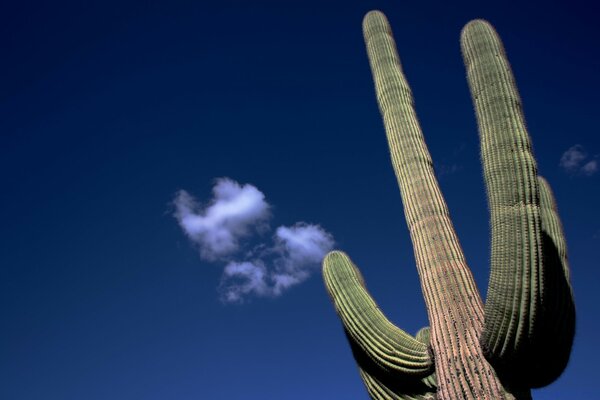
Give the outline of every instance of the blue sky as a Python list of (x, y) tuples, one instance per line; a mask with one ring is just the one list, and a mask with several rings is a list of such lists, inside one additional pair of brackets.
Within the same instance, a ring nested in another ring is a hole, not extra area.
[[(208, 3), (187, 1), (17, 2), (2, 5), (0, 45), (3, 55), (0, 84), (0, 242), (0, 398), (14, 400), (145, 399), (367, 399), (343, 333), (315, 265), (291, 264), (293, 227), (318, 227), (322, 239), (330, 236), (360, 267), (370, 290), (388, 317), (411, 334), (428, 324), (398, 190), (389, 158), (361, 33), (361, 17), (372, 8), (384, 11), (391, 22), (422, 126), (452, 216), (470, 266), (483, 293), (487, 287), (489, 247), (488, 213), (479, 158), (476, 124), (459, 49), (459, 29), (472, 18), (486, 18), (496, 27), (504, 42), (519, 87), (539, 169), (553, 187), (567, 236), (578, 315), (577, 335), (569, 367), (557, 382), (534, 393), (534, 399), (594, 398), (600, 307), (597, 297), (600, 251), (600, 174), (592, 167), (600, 155), (600, 138), (597, 120), (600, 58), (600, 31), (593, 11), (583, 2), (489, 2), (311, 1), (224, 1)], [(198, 203), (194, 213), (205, 217), (219, 177), (260, 192), (269, 212), (247, 222), (232, 256), (212, 258), (202, 253), (202, 241), (182, 229), (175, 201), (183, 190)], [(224, 301), (224, 272), (234, 257), (237, 262), (263, 262), (265, 270), (283, 272), (299, 280), (279, 291), (273, 286), (243, 291), (243, 301)]]

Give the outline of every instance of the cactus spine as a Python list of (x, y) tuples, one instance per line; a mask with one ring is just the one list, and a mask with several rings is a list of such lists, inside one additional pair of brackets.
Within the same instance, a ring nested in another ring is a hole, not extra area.
[(359, 271), (346, 254), (339, 251), (329, 253), (322, 264), (326, 286), (342, 322), (367, 390), (373, 399), (530, 399), (530, 389), (548, 384), (558, 377), (567, 364), (574, 333), (575, 312), (569, 280), (565, 241), (553, 196), (546, 181), (538, 175), (521, 109), (521, 103), (501, 41), (489, 23), (478, 19), (466, 25), (461, 36), (461, 46), (479, 127), (483, 168), (491, 214), (492, 242), (491, 271), (487, 298), (484, 305), (467, 264), (433, 171), (433, 164), (415, 113), (412, 94), (403, 73), (388, 21), (380, 11), (371, 11), (364, 17), (363, 30), (380, 110), (384, 123), (393, 165), (399, 185), (431, 328), (423, 328), (414, 338), (389, 322), (369, 295)]

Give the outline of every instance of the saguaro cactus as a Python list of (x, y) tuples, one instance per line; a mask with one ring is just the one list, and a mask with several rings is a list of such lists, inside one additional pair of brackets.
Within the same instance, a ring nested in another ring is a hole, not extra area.
[(414, 110), (412, 94), (404, 76), (388, 21), (380, 11), (371, 11), (364, 17), (363, 30), (378, 101), (388, 140), (393, 165), (399, 185), (431, 328), (424, 328), (413, 337), (395, 326), (384, 316), (367, 291), (362, 276), (348, 256), (339, 251), (330, 252), (322, 263), (326, 286), (342, 322), (367, 390), (373, 399), (530, 399), (530, 389), (549, 384), (561, 374), (567, 364), (574, 335), (575, 311), (569, 277), (565, 243), (553, 196), (546, 181), (538, 175), (522, 112), (521, 102), (503, 46), (493, 27), (483, 19), (469, 22), (461, 33), (461, 46), (479, 128), (482, 161), (491, 217), (491, 272), (485, 306), (467, 264), (433, 171), (433, 165)]

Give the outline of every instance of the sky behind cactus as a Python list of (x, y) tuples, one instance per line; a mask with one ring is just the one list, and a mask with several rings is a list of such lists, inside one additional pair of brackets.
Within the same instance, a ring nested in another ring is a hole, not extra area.
[(557, 383), (534, 393), (534, 399), (594, 398), (600, 307), (597, 297), (600, 251), (600, 135), (597, 121), (600, 56), (600, 31), (592, 9), (584, 2), (496, 2), (306, 1), (132, 2), (22, 1), (1, 6), (0, 173), (3, 189), (0, 198), (0, 321), (0, 398), (13, 400), (238, 399), (367, 399), (345, 338), (313, 260), (333, 244), (353, 257), (382, 310), (402, 328), (413, 334), (427, 322), (411, 247), (375, 97), (361, 31), (362, 16), (371, 9), (381, 9), (390, 19), (421, 124), (459, 237), (482, 294), (487, 286), (489, 247), (488, 214), (479, 158), (476, 125), (459, 48), (459, 29), (472, 18), (488, 19), (501, 35), (514, 70), (539, 168), (554, 189), (567, 237), (578, 316), (577, 335), (570, 365)]

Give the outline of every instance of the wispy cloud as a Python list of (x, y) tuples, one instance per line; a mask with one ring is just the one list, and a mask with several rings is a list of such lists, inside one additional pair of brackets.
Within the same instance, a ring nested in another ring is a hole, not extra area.
[(299, 222), (291, 226), (279, 226), (272, 237), (265, 240), (264, 232), (270, 230), (269, 222), (271, 206), (266, 202), (264, 194), (251, 184), (242, 185), (228, 178), (222, 178), (217, 180), (213, 190), (213, 198), (204, 208), (187, 192), (182, 190), (177, 193), (174, 201), (176, 218), (185, 234), (200, 249), (200, 257), (205, 260), (223, 266), (223, 273), (219, 289), (222, 301), (240, 303), (250, 296), (267, 297), (277, 297), (290, 288), (303, 282), (317, 269), (325, 254), (333, 248), (334, 242), (333, 236), (318, 225)]
[(561, 157), (559, 164), (560, 167), (564, 169), (567, 173), (575, 175), (578, 174), (589, 176), (595, 175), (599, 168), (598, 161), (596, 156), (591, 159), (583, 146), (576, 144), (564, 152)]

